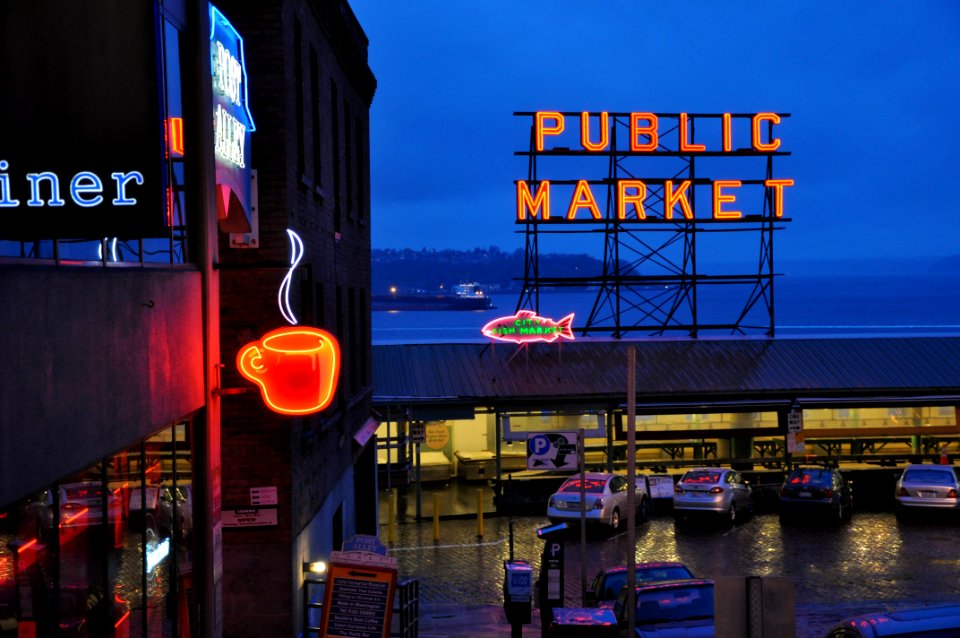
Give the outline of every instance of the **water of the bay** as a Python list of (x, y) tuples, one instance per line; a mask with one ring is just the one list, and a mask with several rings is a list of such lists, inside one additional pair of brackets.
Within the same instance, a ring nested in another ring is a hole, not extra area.
[[(797, 276), (779, 278), (774, 285), (775, 334), (777, 338), (840, 336), (927, 336), (960, 335), (960, 274), (935, 274), (922, 276), (803, 277)], [(520, 293), (493, 294), (495, 308), (483, 311), (409, 311), (373, 313), (373, 344), (436, 343), (474, 343), (490, 341), (480, 333), (486, 323), (499, 317), (513, 315)], [(556, 320), (572, 312), (575, 327), (583, 326), (599, 295), (594, 291), (561, 292), (541, 292), (539, 314)], [(713, 286), (698, 296), (698, 314), (702, 324), (716, 317), (728, 321), (742, 310), (744, 291)], [(770, 323), (762, 307), (756, 307), (751, 318), (762, 327)], [(675, 332), (668, 337), (686, 337), (687, 332)], [(724, 336), (722, 331), (701, 336)], [(642, 337), (647, 333), (639, 332), (629, 337)], [(762, 336), (762, 329), (750, 336)]]

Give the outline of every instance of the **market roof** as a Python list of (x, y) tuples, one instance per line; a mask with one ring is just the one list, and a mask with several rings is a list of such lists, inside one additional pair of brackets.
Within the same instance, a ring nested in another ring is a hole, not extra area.
[(872, 338), (739, 339), (582, 341), (531, 345), (525, 349), (508, 344), (433, 344), (379, 345), (373, 347), (374, 405), (447, 404), (501, 405), (519, 403), (623, 402), (626, 396), (628, 345), (636, 345), (637, 404), (701, 401), (781, 400), (864, 398), (926, 398), (946, 405), (960, 401), (960, 337), (888, 337)]

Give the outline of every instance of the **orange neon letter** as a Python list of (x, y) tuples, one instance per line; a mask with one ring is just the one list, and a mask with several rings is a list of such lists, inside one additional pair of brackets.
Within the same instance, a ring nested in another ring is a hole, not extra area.
[(581, 112), (581, 141), (582, 147), (586, 150), (595, 152), (604, 150), (609, 145), (609, 120), (607, 112), (601, 112), (600, 117), (601, 134), (599, 143), (594, 143), (590, 141), (589, 128), (589, 112)]
[(752, 122), (752, 144), (755, 150), (759, 152), (771, 152), (777, 150), (781, 144), (780, 138), (773, 137), (772, 132), (770, 142), (766, 143), (762, 141), (761, 123), (767, 120), (773, 124), (779, 124), (781, 120), (780, 116), (774, 113), (769, 113), (765, 112), (754, 115)]
[(682, 181), (678, 189), (674, 191), (672, 181), (666, 180), (664, 187), (664, 219), (672, 219), (674, 206), (679, 203), (685, 219), (693, 219), (694, 215), (688, 198), (686, 192), (692, 182), (688, 180)]
[(577, 211), (581, 208), (588, 208), (594, 219), (601, 219), (601, 215), (594, 197), (586, 180), (579, 180), (572, 198), (566, 215), (566, 219), (571, 220), (575, 219)]
[(738, 180), (718, 180), (713, 183), (713, 215), (714, 219), (740, 219), (742, 216), (742, 212), (738, 210), (722, 211), (722, 203), (732, 203), (736, 201), (736, 196), (732, 194), (725, 194), (721, 191), (725, 188), (741, 188), (742, 182)]
[(168, 119), (168, 127), (169, 147), (170, 151), (178, 156), (184, 156), (184, 142), (183, 117), (173, 117)]
[[(652, 113), (641, 112), (641, 113), (630, 113), (630, 150), (636, 152), (643, 152), (656, 151), (658, 147), (658, 119), (656, 115)], [(647, 137), (649, 141), (645, 144), (640, 144), (637, 139), (639, 135), (643, 135)], [(648, 122), (647, 126), (640, 126), (640, 120)]]
[(688, 113), (680, 113), (679, 118), (679, 151), (705, 151), (706, 149), (705, 145), (701, 144), (695, 144), (689, 141)]
[(732, 115), (729, 113), (722, 113), (722, 143), (724, 152), (732, 152)]
[[(634, 210), (638, 219), (646, 219), (644, 207), (644, 200), (647, 194), (647, 188), (643, 181), (637, 180), (618, 180), (618, 219), (622, 220), (626, 219), (626, 203), (633, 204)], [(636, 194), (631, 195), (626, 192), (629, 188), (636, 189)]]
[[(545, 111), (535, 113), (535, 127), (536, 151), (544, 151), (544, 135), (558, 135), (564, 131), (564, 116), (558, 112), (554, 112)], [(553, 120), (553, 126), (546, 126), (544, 121), (548, 119)]]
[(783, 191), (784, 187), (791, 187), (795, 185), (794, 179), (783, 179), (779, 180), (773, 179), (769, 179), (764, 182), (765, 186), (773, 189), (774, 213), (776, 218), (781, 218), (783, 215)]
[(549, 196), (550, 184), (548, 180), (541, 181), (537, 189), (536, 195), (532, 197), (526, 181), (518, 180), (517, 185), (517, 220), (522, 221), (526, 219), (528, 209), (532, 218), (536, 218), (540, 213), (544, 221), (550, 219), (550, 200)]

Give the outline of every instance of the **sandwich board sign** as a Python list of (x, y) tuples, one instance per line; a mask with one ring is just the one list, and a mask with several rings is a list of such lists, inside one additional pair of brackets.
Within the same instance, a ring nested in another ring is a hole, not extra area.
[(343, 551), (332, 551), (330, 568), (327, 575), (320, 631), (320, 635), (329, 638), (389, 638), (397, 575), (397, 559), (386, 555), (386, 548), (374, 537), (359, 535), (343, 544)]

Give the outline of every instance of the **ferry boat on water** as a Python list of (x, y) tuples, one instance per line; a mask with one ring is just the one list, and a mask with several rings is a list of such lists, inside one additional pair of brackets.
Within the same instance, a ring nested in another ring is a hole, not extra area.
[(438, 294), (420, 293), (398, 293), (394, 287), (389, 294), (383, 295), (373, 294), (371, 300), (372, 311), (390, 311), (413, 310), (427, 311), (436, 310), (485, 310), (495, 308), (491, 299), (477, 282), (457, 284), (452, 294), (442, 293)]

